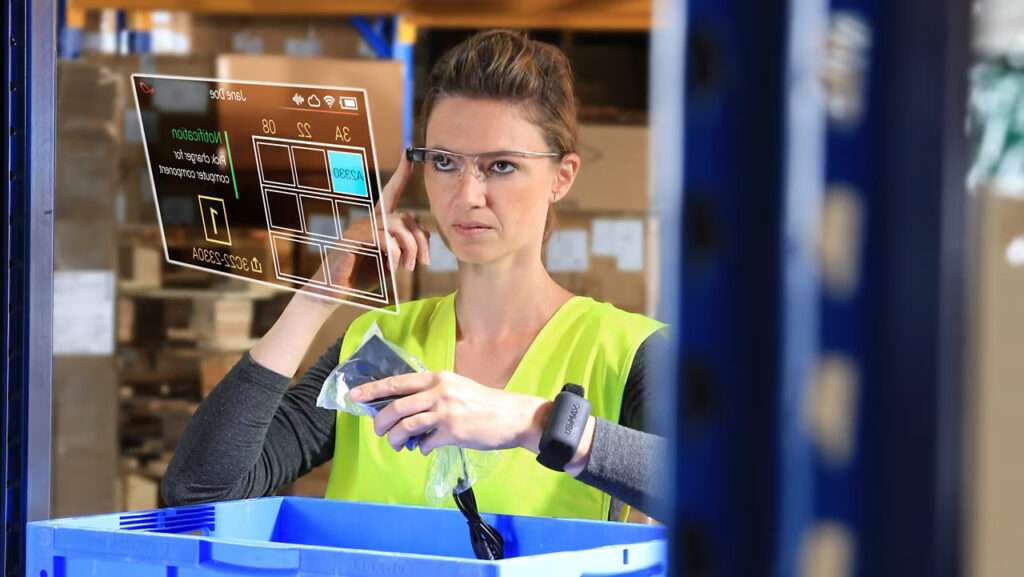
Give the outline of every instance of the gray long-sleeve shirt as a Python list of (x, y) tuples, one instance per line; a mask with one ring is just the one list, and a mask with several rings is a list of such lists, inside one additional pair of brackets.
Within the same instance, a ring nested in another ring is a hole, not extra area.
[[(299, 380), (295, 386), (289, 388), (290, 379), (260, 365), (247, 354), (229, 371), (202, 403), (186, 428), (161, 485), (162, 498), (170, 505), (267, 496), (334, 457), (336, 412), (316, 407), (316, 399), (329, 372), (336, 366), (342, 339), (337, 340)], [(664, 440), (644, 431), (644, 414), (649, 392), (646, 359), (652, 347), (663, 345), (665, 338), (655, 334), (640, 346), (626, 382), (619, 425), (598, 418), (589, 464), (577, 479), (658, 518), (661, 499), (655, 493), (655, 463), (663, 462)]]

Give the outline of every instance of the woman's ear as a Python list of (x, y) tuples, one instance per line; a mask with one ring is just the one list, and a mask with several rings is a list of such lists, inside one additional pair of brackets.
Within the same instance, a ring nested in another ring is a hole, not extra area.
[(552, 203), (558, 202), (567, 195), (578, 173), (581, 166), (581, 157), (576, 153), (567, 153), (560, 161), (555, 178), (552, 190)]

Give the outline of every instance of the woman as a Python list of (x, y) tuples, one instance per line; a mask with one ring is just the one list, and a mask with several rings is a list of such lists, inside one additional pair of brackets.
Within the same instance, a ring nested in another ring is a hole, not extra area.
[[(504, 451), (494, 470), (474, 486), (481, 512), (605, 519), (613, 513), (612, 498), (654, 512), (651, 465), (661, 447), (659, 438), (641, 431), (645, 392), (644, 357), (662, 339), (657, 321), (571, 294), (553, 281), (541, 261), (542, 245), (550, 229), (553, 206), (569, 192), (581, 163), (576, 151), (576, 111), (571, 72), (565, 56), (555, 48), (506, 30), (478, 34), (451, 50), (436, 64), (424, 105), (425, 145), (408, 156), (424, 163), (424, 179), (432, 213), (448, 245), (459, 261), (458, 291), (450, 296), (403, 303), (399, 315), (371, 312), (359, 317), (293, 389), (287, 387), (314, 336), (337, 305), (297, 292), (277, 322), (204, 401), (186, 431), (164, 479), (161, 492), (169, 504), (269, 495), (318, 465), (333, 459), (327, 498), (423, 505), (428, 460), (415, 451), (401, 451), (408, 438), (421, 434), (420, 454), (445, 445)], [(351, 392), (356, 402), (403, 394), (372, 420), (315, 408), (315, 401), (327, 373), (356, 350), (374, 321), (386, 337), (422, 360), (431, 371), (369, 383)], [(545, 468), (535, 458), (555, 397), (566, 382), (581, 384), (593, 409), (577, 447), (562, 472)], [(428, 237), (412, 217), (389, 212), (389, 258), (407, 268), (430, 265)], [(389, 204), (395, 205), (412, 171), (411, 162), (405, 158), (382, 193)], [(356, 225), (345, 236), (379, 233)]]

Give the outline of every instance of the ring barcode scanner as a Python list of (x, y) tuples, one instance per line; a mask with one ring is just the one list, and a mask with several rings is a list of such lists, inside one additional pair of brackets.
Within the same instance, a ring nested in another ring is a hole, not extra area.
[(547, 424), (540, 440), (537, 461), (544, 466), (557, 471), (563, 471), (575, 454), (582, 438), (591, 410), (591, 405), (585, 397), (585, 391), (580, 385), (569, 383), (564, 386), (561, 392), (557, 395)]

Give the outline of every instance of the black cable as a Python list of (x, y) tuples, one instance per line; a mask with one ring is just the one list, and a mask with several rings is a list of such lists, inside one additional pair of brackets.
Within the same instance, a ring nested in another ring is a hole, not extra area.
[[(472, 488), (467, 488), (461, 492), (453, 491), (453, 497), (458, 508), (466, 518), (469, 529), (472, 547), (477, 558), (483, 560), (499, 560), (504, 558), (504, 540), (498, 531), (481, 518)], [(462, 486), (464, 480), (460, 479), (458, 486)]]

